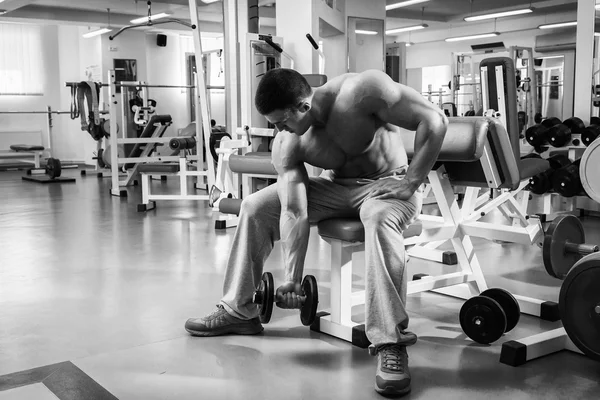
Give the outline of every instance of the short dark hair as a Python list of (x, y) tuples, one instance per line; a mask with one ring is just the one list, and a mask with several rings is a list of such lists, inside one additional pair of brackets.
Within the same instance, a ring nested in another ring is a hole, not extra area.
[(301, 100), (309, 96), (312, 90), (306, 79), (301, 74), (294, 70), (282, 68), (276, 68), (268, 71), (263, 75), (259, 83), (255, 96), (255, 105), (259, 113), (263, 115), (269, 114), (276, 110), (281, 110), (296, 107)]

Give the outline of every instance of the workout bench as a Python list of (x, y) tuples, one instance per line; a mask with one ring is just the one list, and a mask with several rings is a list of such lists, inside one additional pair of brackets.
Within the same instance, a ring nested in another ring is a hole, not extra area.
[[(404, 232), (404, 246), (433, 242), (433, 249), (437, 243), (450, 240), (452, 244), (460, 266), (460, 271), (436, 276), (423, 276), (419, 279), (408, 282), (408, 294), (431, 291), (464, 299), (477, 295), (488, 288), (468, 232), (466, 219), (455, 198), (453, 185), (493, 189), (514, 188), (521, 180), (509, 135), (498, 119), (478, 117), (451, 118), (437, 163), (429, 177), (429, 182), (438, 204), (442, 216), (420, 215), (416, 226), (412, 226)], [(367, 347), (369, 343), (366, 337), (363, 324), (352, 321), (351, 311), (352, 306), (364, 304), (364, 291), (352, 292), (352, 284), (353, 254), (364, 251), (364, 233), (362, 224), (359, 219), (330, 219), (318, 223), (318, 233), (331, 245), (331, 311), (319, 313), (311, 329), (343, 339), (361, 347)], [(516, 295), (523, 313), (555, 321), (559, 319), (557, 304)], [(403, 130), (401, 134), (409, 159), (414, 155), (414, 141), (415, 133)], [(428, 246), (415, 251), (408, 250), (408, 254), (419, 259), (427, 255)]]

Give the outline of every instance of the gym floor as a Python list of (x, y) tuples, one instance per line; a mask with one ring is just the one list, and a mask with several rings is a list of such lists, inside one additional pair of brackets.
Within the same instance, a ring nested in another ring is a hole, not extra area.
[[(22, 172), (0, 172), (0, 400), (11, 399), (262, 399), (276, 398), (329, 399), (380, 399), (373, 389), (376, 359), (365, 350), (301, 326), (297, 312), (275, 308), (273, 318), (261, 335), (194, 338), (182, 328), (187, 318), (202, 316), (212, 311), (220, 298), (225, 267), (235, 228), (215, 232), (212, 212), (204, 202), (159, 202), (156, 210), (144, 214), (135, 212), (141, 197), (139, 187), (128, 189), (128, 198), (109, 197), (110, 180), (79, 176), (75, 169), (63, 173), (77, 177), (77, 183), (43, 185), (21, 181)], [(490, 346), (476, 344), (464, 336), (457, 318), (463, 301), (427, 292), (409, 296), (410, 327), (420, 338), (409, 350), (413, 392), (406, 399), (598, 399), (600, 364), (579, 354), (563, 351), (514, 368), (498, 362), (503, 341), (517, 340), (561, 325), (522, 315), (518, 327)], [(546, 274), (539, 247), (474, 240), (475, 248), (490, 287), (502, 287), (514, 293), (557, 302), (560, 282)], [(321, 310), (329, 306), (328, 246), (312, 231), (305, 271), (318, 279)], [(264, 270), (273, 271), (276, 284), (282, 280), (281, 248), (277, 244)], [(412, 258), (409, 264), (409, 276), (417, 272), (440, 273), (441, 265)], [(590, 242), (600, 243), (600, 220), (587, 217), (583, 222)], [(153, 181), (159, 190), (178, 183)], [(356, 271), (356, 285), (364, 285), (362, 271)]]

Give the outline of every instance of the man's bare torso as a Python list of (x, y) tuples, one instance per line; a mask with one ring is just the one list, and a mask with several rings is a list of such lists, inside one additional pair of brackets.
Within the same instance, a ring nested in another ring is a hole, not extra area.
[[(286, 131), (278, 132), (278, 138), (282, 143), (282, 149), (295, 153), (291, 155), (297, 160), (324, 169), (332, 170), (337, 178), (370, 178), (408, 164), (407, 158), (398, 127), (384, 122), (375, 115), (366, 110), (362, 102), (360, 91), (353, 81), (357, 74), (347, 74), (332, 80), (315, 91), (313, 102), (317, 102), (323, 107), (322, 113), (326, 122), (320, 125), (313, 125), (302, 137)], [(280, 154), (285, 157), (290, 155)]]

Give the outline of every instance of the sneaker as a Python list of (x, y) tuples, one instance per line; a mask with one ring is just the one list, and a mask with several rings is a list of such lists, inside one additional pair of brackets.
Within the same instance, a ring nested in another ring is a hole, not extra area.
[(258, 318), (254, 318), (250, 320), (244, 320), (233, 316), (228, 313), (220, 303), (214, 312), (202, 318), (196, 318), (188, 319), (185, 324), (185, 330), (194, 336), (214, 336), (232, 334), (248, 335), (257, 334), (264, 330)]
[(376, 379), (375, 390), (379, 393), (386, 396), (401, 396), (410, 392), (411, 388), (411, 379), (408, 367), (408, 356), (405, 345), (387, 344), (378, 348), (377, 352), (378, 362), (376, 374)]

